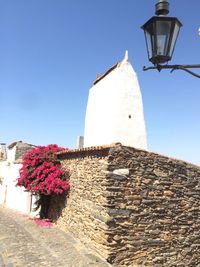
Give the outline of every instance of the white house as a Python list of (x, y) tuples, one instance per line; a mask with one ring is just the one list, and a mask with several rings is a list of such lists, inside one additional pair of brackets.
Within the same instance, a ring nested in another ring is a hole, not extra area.
[(12, 143), (13, 144), (9, 145), (7, 151), (5, 149), (5, 145), (3, 144), (0, 145), (0, 150), (1, 154), (0, 161), (0, 176), (2, 180), (2, 184), (0, 186), (0, 203), (6, 207), (14, 209), (28, 214), (31, 213), (32, 208), (34, 200), (30, 193), (24, 191), (24, 187), (16, 187), (17, 179), (19, 176), (19, 171), (22, 166), (21, 162), (23, 154), (34, 146), (30, 144), (24, 143), (20, 141)]
[(107, 145), (119, 142), (125, 145), (147, 150), (147, 138), (144, 118), (142, 98), (137, 76), (132, 66), (128, 61), (128, 53), (126, 50), (125, 58), (116, 64), (95, 80), (92, 87), (89, 92), (85, 121), (84, 147), (103, 145)]

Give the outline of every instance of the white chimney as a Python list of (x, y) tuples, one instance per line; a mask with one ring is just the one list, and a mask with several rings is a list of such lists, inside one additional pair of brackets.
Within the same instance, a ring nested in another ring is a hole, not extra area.
[(85, 122), (85, 127), (84, 146), (87, 147), (91, 146), (108, 145), (119, 142), (125, 145), (147, 150), (147, 140), (143, 109), (142, 97), (138, 81), (137, 76), (132, 66), (128, 61), (128, 52), (126, 51), (124, 59), (120, 62), (116, 64), (95, 80), (92, 87), (89, 92), (88, 102), (87, 106)]

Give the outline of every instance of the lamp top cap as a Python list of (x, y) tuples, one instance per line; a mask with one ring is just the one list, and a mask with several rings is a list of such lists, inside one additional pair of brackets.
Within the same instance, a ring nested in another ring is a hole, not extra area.
[(158, 0), (158, 2), (155, 6), (155, 13), (157, 16), (161, 15), (165, 15), (164, 16), (168, 14), (169, 12), (169, 2), (164, 0)]

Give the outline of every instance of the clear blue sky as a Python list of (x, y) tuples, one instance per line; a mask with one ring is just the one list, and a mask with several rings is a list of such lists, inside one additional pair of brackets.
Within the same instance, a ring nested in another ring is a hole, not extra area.
[[(0, 0), (0, 112), (1, 116), (0, 125), (0, 141), (8, 144), (13, 141), (20, 140), (39, 145), (44, 145), (52, 143), (71, 148), (75, 147), (77, 135), (84, 135), (84, 120), (88, 94), (89, 89), (97, 74), (101, 73), (124, 57), (125, 49), (129, 50), (129, 59), (137, 73), (143, 97), (146, 125), (147, 125), (149, 149), (152, 151), (200, 164), (200, 80), (181, 71), (176, 71), (172, 74), (167, 70), (160, 73), (156, 71), (142, 72), (143, 65), (149, 65), (147, 55), (143, 33), (140, 28), (154, 13), (154, 7), (156, 0), (33, 0)], [(196, 0), (185, 1), (177, 0), (170, 0), (170, 15), (178, 17), (183, 24), (171, 63), (195, 64), (200, 63), (200, 37), (197, 30), (200, 26), (200, 2)]]

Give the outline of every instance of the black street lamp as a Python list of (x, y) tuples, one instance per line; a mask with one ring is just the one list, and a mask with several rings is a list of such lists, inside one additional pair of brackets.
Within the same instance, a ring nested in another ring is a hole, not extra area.
[(153, 63), (155, 66), (147, 67), (143, 67), (143, 70), (156, 69), (160, 71), (163, 69), (172, 69), (172, 71), (179, 69), (183, 70), (199, 78), (200, 78), (200, 75), (197, 74), (188, 69), (193, 68), (200, 68), (200, 64), (196, 65), (170, 65), (164, 64), (171, 60), (179, 32), (182, 25), (180, 21), (175, 17), (169, 17), (165, 16), (169, 13), (169, 3), (164, 0), (159, 0), (155, 7), (156, 8), (155, 12), (156, 16), (154, 16), (150, 19), (141, 27), (144, 31), (149, 61)]

